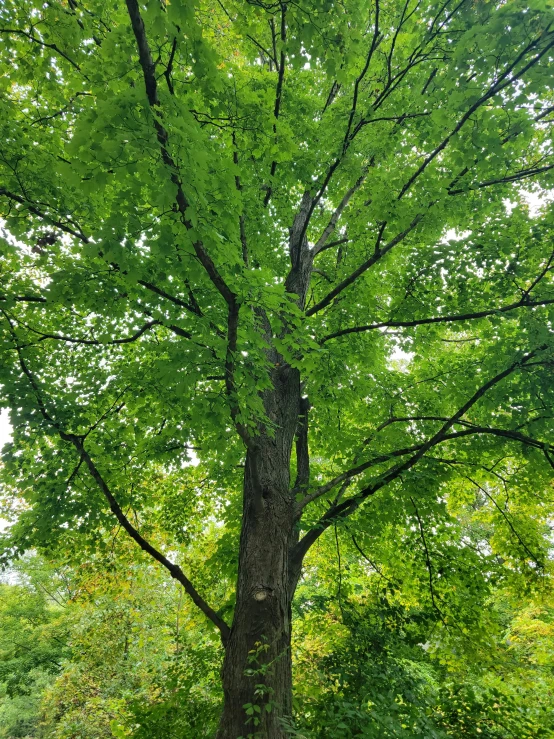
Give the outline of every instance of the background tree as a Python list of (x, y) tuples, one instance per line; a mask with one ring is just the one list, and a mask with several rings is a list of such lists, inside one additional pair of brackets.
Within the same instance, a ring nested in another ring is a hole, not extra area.
[(3, 739), (39, 737), (41, 705), (44, 693), (64, 667), (63, 663), (70, 656), (69, 639), (70, 622), (66, 609), (67, 596), (62, 579), (50, 565), (35, 557), (19, 563), (16, 569), (11, 569), (11, 582), (0, 584), (0, 735)]
[[(537, 583), (502, 562), (496, 553), (487, 557), (488, 583), (480, 588), (482, 607), (478, 616), (463, 587), (441, 600), (441, 614), (434, 610), (428, 590), (423, 587), (425, 566), (418, 550), (399, 565), (396, 545), (402, 530), (397, 526), (390, 536), (383, 532), (369, 562), (358, 537), (326, 537), (312, 552), (294, 602), (292, 651), (295, 670), (295, 727), (290, 727), (291, 735), (314, 739), (324, 736), (394, 738), (484, 737), (491, 739), (551, 737), (554, 733), (551, 706), (553, 683), (551, 664), (553, 600), (549, 567)], [(62, 563), (27, 554), (9, 573), (10, 584), (2, 585), (2, 616), (0, 623), (0, 736), (5, 739), (55, 739), (129, 737), (140, 739), (211, 737), (216, 730), (222, 699), (219, 671), (221, 652), (216, 634), (207, 632), (196, 607), (177, 584), (171, 584), (146, 554), (138, 557), (131, 541), (118, 536), (115, 526), (101, 552), (72, 552), (66, 547)], [(483, 507), (473, 513), (474, 525), (457, 525), (449, 538), (496, 549), (492, 527), (474, 526), (484, 514)], [(214, 541), (208, 533), (202, 540), (170, 547), (195, 567)], [(229, 589), (231, 578), (220, 578), (219, 585)], [(451, 589), (458, 580), (454, 572), (448, 578)], [(206, 568), (196, 574), (206, 584)]]
[[(16, 433), (6, 456), (7, 480), (26, 501), (6, 541), (6, 554), (74, 539), (100, 544), (113, 519), (140, 547), (169, 571), (220, 634), (225, 652), (222, 680), (225, 700), (217, 737), (284, 736), (292, 707), (291, 607), (306, 555), (317, 540), (351, 531), (374, 538), (391, 526), (404, 526), (412, 535), (397, 540), (407, 558), (418, 546), (433, 610), (441, 611), (450, 573), (465, 569), (470, 546), (449, 544), (450, 509), (472, 500), (487, 507), (523, 569), (541, 570), (547, 556), (553, 450), (549, 440), (552, 423), (552, 208), (532, 218), (522, 188), (549, 188), (553, 164), (551, 133), (554, 14), (545, 2), (349, 2), (118, 3), (5, 2), (0, 11), (3, 62), (1, 186), (6, 231), (2, 243), (2, 387)], [(156, 544), (153, 482), (162, 470), (172, 472), (175, 488), (166, 492), (168, 531), (201, 536), (207, 522), (219, 521), (222, 533), (212, 557), (225, 574), (236, 571), (236, 597), (217, 603), (216, 588), (190, 581), (191, 566), (179, 566)], [(478, 555), (472, 576), (458, 578), (477, 610), (476, 579), (488, 576)], [(191, 476), (183, 467), (193, 453), (200, 462)]]

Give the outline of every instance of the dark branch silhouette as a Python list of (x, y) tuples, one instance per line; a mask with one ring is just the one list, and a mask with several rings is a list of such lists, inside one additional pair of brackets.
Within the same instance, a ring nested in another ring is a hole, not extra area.
[(106, 499), (112, 512), (121, 526), (140, 547), (144, 551), (166, 568), (172, 577), (181, 583), (187, 593), (195, 604), (212, 622), (219, 629), (224, 645), (228, 638), (230, 629), (220, 616), (211, 608), (201, 596), (179, 566), (169, 560), (142, 536), (125, 515), (111, 490), (84, 445), (84, 436), (68, 433), (58, 424), (47, 408), (38, 385), (25, 360), (20, 350), (18, 350), (20, 366), (30, 385), (35, 396), (40, 413), (44, 419), (58, 434), (62, 440), (73, 445), (79, 455), (80, 460), (85, 463), (91, 476), (94, 480)]

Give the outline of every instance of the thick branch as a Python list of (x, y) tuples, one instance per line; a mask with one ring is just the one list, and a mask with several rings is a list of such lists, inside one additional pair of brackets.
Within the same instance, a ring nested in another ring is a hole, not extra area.
[(225, 363), (225, 385), (230, 407), (230, 414), (238, 433), (247, 447), (250, 445), (250, 437), (247, 427), (240, 419), (240, 409), (236, 385), (234, 378), (235, 376), (239, 314), (240, 306), (235, 302), (229, 306), (227, 328), (227, 347)]
[(228, 626), (221, 618), (207, 603), (198, 592), (179, 566), (169, 560), (146, 540), (141, 535), (128, 520), (99, 471), (78, 437), (60, 432), (60, 438), (73, 444), (86, 464), (91, 475), (106, 498), (113, 513), (122, 527), (139, 546), (144, 551), (157, 561), (169, 571), (170, 575), (180, 583), (196, 605), (205, 615), (220, 631), (222, 642), (226, 644), (230, 631)]
[(296, 453), (297, 473), (294, 488), (296, 490), (302, 490), (309, 484), (310, 472), (310, 461), (308, 441), (308, 427), (309, 401), (307, 397), (302, 397), (300, 403), (298, 422), (296, 437)]
[(175, 55), (177, 47), (177, 37), (174, 37), (170, 54), (167, 66), (164, 74), (169, 91), (171, 95), (175, 95), (174, 87), (171, 75), (172, 75), (173, 65)]
[(32, 388), (42, 416), (55, 429), (62, 440), (72, 444), (78, 452), (81, 460), (85, 462), (92, 477), (107, 500), (111, 510), (122, 527), (139, 546), (144, 551), (165, 567), (173, 578), (180, 582), (195, 604), (214, 624), (219, 629), (223, 643), (226, 643), (230, 630), (228, 626), (200, 595), (191, 582), (185, 575), (179, 566), (173, 563), (147, 541), (135, 528), (126, 517), (109, 487), (84, 446), (83, 437), (65, 432), (48, 412), (41, 395), (37, 384), (20, 351), (18, 350), (20, 365)]
[[(340, 474), (315, 490), (310, 493), (297, 504), (296, 508), (297, 516), (310, 503), (328, 493), (338, 485), (344, 482), (349, 481), (361, 474), (368, 469), (388, 461), (394, 457), (403, 456), (417, 451), (421, 448), (421, 444), (397, 450), (377, 456), (347, 471)], [(293, 493), (301, 492), (301, 489), (295, 486)]]
[(13, 300), (16, 302), (39, 303), (45, 303), (47, 302), (44, 297), (36, 296), (12, 296), (0, 295), (0, 301), (4, 301)]
[[(419, 461), (432, 447), (449, 439), (457, 438), (477, 433), (489, 433), (523, 442), (540, 449), (548, 449), (549, 445), (530, 438), (520, 433), (498, 429), (489, 429), (485, 427), (475, 427), (467, 428), (462, 431), (449, 434), (449, 430), (460, 421), (470, 408), (482, 398), (489, 390), (518, 369), (526, 365), (540, 352), (545, 350), (547, 346), (542, 346), (525, 355), (479, 388), (455, 414), (447, 419), (439, 431), (417, 447), (417, 451), (407, 460), (389, 469), (355, 495), (330, 508), (312, 529), (308, 531), (295, 547), (293, 559), (297, 564), (301, 561), (310, 547), (324, 531), (338, 519), (351, 515), (366, 499), (416, 465)], [(373, 460), (354, 469), (365, 468), (372, 465)], [(353, 471), (349, 471), (338, 477), (343, 480)], [(326, 486), (322, 486), (312, 500), (325, 493), (319, 492)], [(400, 450), (390, 454), (404, 454), (406, 450)], [(335, 477), (334, 485), (338, 484)]]
[[(169, 134), (161, 122), (154, 63), (146, 36), (144, 25), (137, 0), (125, 0), (137, 44), (148, 100), (153, 112), (153, 121), (161, 151), (162, 159), (171, 172), (171, 179), (177, 189), (176, 202), (183, 223), (188, 231), (194, 227), (185, 214), (189, 205), (183, 190), (178, 168), (169, 151), (168, 144)], [(228, 309), (227, 332), (227, 348), (225, 368), (226, 372), (226, 390), (230, 405), (231, 417), (240, 436), (246, 444), (250, 441), (246, 428), (239, 420), (240, 410), (238, 404), (237, 390), (234, 378), (235, 360), (236, 355), (239, 312), (240, 305), (235, 294), (226, 283), (199, 239), (192, 244), (197, 257), (214, 285), (226, 302)]]
[[(421, 450), (423, 443), (379, 455), (338, 475), (327, 483), (314, 490), (297, 505), (298, 514), (311, 502), (321, 497), (343, 482), (352, 481), (354, 477), (358, 476), (368, 469), (400, 456), (405, 456)], [(554, 447), (546, 443), (523, 434), (516, 430), (502, 429), (479, 426), (459, 419), (456, 424), (466, 425), (465, 429), (447, 434), (437, 444), (474, 435), (491, 435), (519, 442), (527, 446), (543, 451), (554, 451)], [(444, 417), (430, 417), (418, 417), (393, 419), (396, 421), (431, 420), (450, 421)], [(295, 487), (294, 492), (298, 492)]]
[(420, 166), (408, 180), (401, 189), (398, 198), (400, 200), (429, 165), (446, 147), (452, 138), (458, 133), (473, 114), (490, 99), (507, 87), (513, 84), (518, 80), (543, 57), (554, 44), (554, 40), (550, 40), (541, 51), (532, 58), (519, 72), (512, 74), (513, 70), (526, 55), (537, 46), (541, 39), (546, 35), (552, 39), (552, 34), (545, 33), (528, 44), (508, 67), (504, 71), (497, 80), (478, 100), (473, 103), (443, 140), (425, 159)]
[[(183, 190), (181, 180), (178, 174), (178, 167), (169, 152), (168, 145), (169, 136), (167, 131), (160, 121), (159, 101), (155, 71), (155, 66), (147, 40), (144, 25), (137, 0), (125, 0), (137, 44), (140, 63), (143, 73), (147, 97), (151, 108), (157, 109), (153, 115), (153, 123), (160, 146), (163, 161), (168, 167), (171, 172), (171, 179), (177, 189), (176, 198), (176, 203), (184, 225), (189, 230), (193, 228), (192, 224), (185, 214), (189, 204)], [(214, 285), (228, 304), (235, 302), (235, 296), (220, 274), (211, 258), (205, 250), (201, 241), (197, 240), (193, 244), (196, 255)]]
[[(297, 506), (298, 515), (310, 503), (326, 494), (343, 482), (349, 482), (370, 468), (386, 462), (396, 457), (403, 456), (417, 452), (422, 448), (424, 442), (418, 444), (379, 455), (356, 466), (340, 474), (328, 482), (309, 493)], [(455, 424), (467, 427), (462, 430), (446, 434), (439, 443), (445, 442), (474, 435), (491, 435), (509, 439), (543, 451), (548, 451), (551, 445), (523, 434), (517, 430), (501, 429), (481, 426), (459, 419)], [(436, 416), (416, 416), (412, 417), (392, 419), (380, 428), (393, 422), (407, 422), (421, 420), (429, 420), (449, 422), (448, 417)], [(301, 491), (295, 487), (292, 492), (296, 493)]]
[(326, 247), (328, 239), (334, 230), (339, 219), (342, 213), (355, 193), (361, 186), (365, 179), (367, 170), (365, 168), (364, 171), (353, 186), (348, 190), (333, 213), (327, 226), (314, 246), (312, 250), (314, 257)]
[[(280, 58), (278, 66), (278, 76), (274, 109), (274, 113), (273, 134), (277, 135), (277, 122), (280, 112), (283, 86), (286, 64), (285, 48), (286, 36), (286, 4), (281, 4), (281, 47)], [(275, 174), (277, 163), (274, 159), (271, 164), (270, 173), (270, 182), (263, 203), (264, 207), (267, 206), (272, 195), (272, 180)]]
[(0, 186), (0, 196), (4, 196), (11, 200), (24, 206), (32, 213), (40, 218), (57, 227), (61, 230), (75, 237), (87, 245), (89, 240), (79, 227), (75, 228), (63, 221), (57, 220), (38, 208), (36, 203), (33, 203), (22, 197)]
[(423, 216), (419, 213), (406, 229), (395, 237), (387, 244), (381, 248), (377, 247), (373, 255), (333, 289), (320, 301), (306, 312), (307, 317), (313, 315), (325, 307), (344, 290), (348, 287), (395, 246), (403, 240), (418, 224)]
[[(248, 245), (245, 224), (244, 212), (241, 212), (239, 216), (239, 230), (242, 249), (242, 255), (245, 266), (248, 266)], [(238, 170), (239, 161), (236, 137), (234, 132), (232, 133), (233, 151), (233, 161)], [(240, 177), (237, 171), (235, 175), (235, 186), (240, 195), (242, 193), (243, 189)]]
[(322, 344), (328, 341), (348, 334), (364, 332), (387, 327), (413, 327), (421, 325), (462, 321), (484, 318), (488, 316), (501, 314), (524, 307), (530, 308), (554, 304), (554, 299), (550, 299), (531, 301), (523, 297), (522, 299), (514, 303), (504, 306), (498, 308), (461, 314), (454, 314), (443, 316), (438, 316), (407, 321), (389, 321), (343, 329), (328, 335), (321, 340)]

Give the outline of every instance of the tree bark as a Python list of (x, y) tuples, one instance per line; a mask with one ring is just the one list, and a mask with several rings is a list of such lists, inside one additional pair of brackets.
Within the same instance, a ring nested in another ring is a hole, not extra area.
[(275, 361), (276, 366), (272, 374), (274, 389), (264, 395), (264, 405), (275, 432), (272, 437), (266, 432), (259, 435), (247, 450), (243, 494), (243, 519), (241, 536), (235, 613), (230, 635), (226, 644), (223, 671), (224, 707), (216, 739), (237, 739), (241, 737), (263, 737), (267, 739), (283, 739), (287, 736), (281, 720), (291, 716), (292, 700), (291, 625), (291, 606), (296, 578), (290, 570), (290, 553), (298, 538), (294, 517), (294, 498), (290, 489), (290, 458), (301, 407), (299, 371)]
[[(309, 403), (302, 395), (299, 371), (289, 366), (274, 347), (270, 320), (262, 310), (256, 314), (268, 346), (267, 357), (273, 368), (271, 372), (272, 388), (261, 395), (268, 423), (260, 425), (258, 435), (252, 440), (247, 450), (243, 491), (243, 513), (239, 557), (235, 613), (230, 634), (226, 644), (222, 678), (224, 694), (224, 706), (216, 739), (260, 738), (267, 739), (286, 739), (288, 733), (284, 725), (292, 714), (291, 604), (302, 564), (291, 558), (298, 536), (294, 494), (290, 479), (292, 447), (297, 436), (297, 481), (306, 486), (309, 476), (309, 457), (307, 445), (307, 416)], [(313, 258), (304, 234), (306, 220), (309, 216), (312, 199), (306, 191), (290, 231), (289, 244), (291, 267), (286, 283), (287, 292), (295, 297), (300, 308), (304, 307)]]

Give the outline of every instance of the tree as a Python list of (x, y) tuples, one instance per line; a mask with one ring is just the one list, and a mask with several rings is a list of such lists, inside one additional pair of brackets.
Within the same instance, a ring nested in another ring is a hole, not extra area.
[[(307, 552), (328, 530), (366, 532), (374, 520), (405, 522), (420, 544), (432, 606), (439, 611), (441, 569), (432, 552), (436, 522), (448, 523), (448, 505), (472, 498), (493, 506), (520, 568), (538, 571), (546, 558), (554, 399), (552, 371), (552, 207), (531, 214), (524, 192), (549, 189), (554, 165), (551, 134), (554, 15), (546, 2), (468, 2), (329, 0), (118, 3), (6, 1), (0, 11), (3, 63), (1, 185), (5, 234), (2, 243), (2, 402), (11, 409), (15, 441), (5, 454), (6, 485), (25, 501), (5, 543), (6, 557), (32, 546), (54, 547), (61, 541), (101, 543), (114, 518), (119, 526), (176, 579), (220, 634), (225, 653), (222, 679), (225, 701), (217, 738), (283, 737), (291, 708), (291, 605)], [(213, 559), (228, 572), (236, 566), (236, 593), (232, 603), (215, 603), (207, 589), (162, 551), (149, 524), (161, 471), (170, 472), (176, 487), (166, 492), (168, 530), (199, 536), (209, 520), (225, 526)]]
[[(459, 594), (455, 601), (441, 597), (441, 622), (424, 587), (419, 591), (422, 552), (404, 540), (401, 547), (393, 545), (411, 533), (396, 524), (395, 535), (381, 534), (368, 563), (359, 537), (325, 537), (312, 552), (293, 605), (293, 643), (296, 737), (414, 737), (483, 736), (499, 739), (550, 737), (553, 731), (551, 711), (552, 592), (547, 579), (536, 592), (530, 591), (528, 578), (508, 568), (492, 555), (488, 559), (489, 582), (479, 619), (472, 617), (460, 574), (445, 571), (445, 542), (434, 536), (434, 558), (442, 557), (441, 596), (456, 583)], [(217, 634), (205, 631), (201, 613), (179, 587), (166, 582), (163, 571), (145, 554), (137, 556), (132, 540), (116, 536), (104, 552), (88, 553), (72, 564), (47, 562), (36, 556), (22, 558), (9, 573), (13, 585), (3, 587), (0, 627), (0, 736), (12, 739), (25, 735), (29, 739), (130, 736), (139, 739), (212, 737), (215, 731), (222, 697), (218, 677), (220, 658)], [(206, 555), (210, 538), (184, 545), (189, 568)], [(467, 524), (449, 529), (448, 544), (454, 549), (460, 537), (474, 538)], [(466, 556), (463, 563), (470, 573), (476, 563)], [(486, 506), (473, 512), (476, 520), (482, 519)]]
[(99, 739), (140, 735), (150, 737), (211, 737), (217, 725), (219, 700), (217, 674), (219, 663), (218, 640), (215, 634), (206, 634), (202, 624), (198, 625), (197, 609), (185, 597), (178, 582), (169, 587), (156, 563), (132, 557), (130, 543), (121, 540), (116, 548), (90, 558), (86, 566), (70, 567), (69, 574), (74, 593), (67, 607), (71, 620), (70, 638), (71, 654), (57, 680), (41, 697), (41, 737)]
[[(450, 526), (448, 538), (434, 534), (432, 555), (442, 572), (435, 596), (442, 612), (438, 615), (417, 571), (422, 565), (422, 552), (414, 537), (409, 547), (410, 532), (395, 524), (396, 537), (384, 535), (371, 549), (371, 564), (362, 555), (361, 537), (340, 540), (340, 558), (333, 557), (334, 539), (328, 536), (316, 570), (313, 553), (293, 606), (296, 717), (301, 736), (316, 737), (434, 738), (457, 737), (551, 737), (554, 729), (550, 708), (552, 679), (544, 661), (551, 643), (552, 590), (546, 577), (538, 588), (529, 588), (529, 579), (490, 554), (488, 561), (488, 587), (481, 594), (480, 616), (475, 618), (464, 576), (472, 576), (477, 563), (470, 548), (461, 562), (453, 554), (460, 540), (487, 542), (486, 531), (475, 526), (485, 512), (483, 507), (474, 512), (474, 535), (467, 524)], [(450, 589), (458, 593), (454, 600), (446, 594)], [(479, 578), (474, 575), (475, 589), (479, 589)]]
[(39, 736), (40, 730), (40, 704), (44, 692), (63, 668), (63, 664), (70, 654), (68, 635), (70, 624), (65, 607), (61, 578), (47, 565), (36, 558), (19, 563), (17, 569), (11, 571), (11, 583), (0, 583), (0, 736), (4, 739)]

